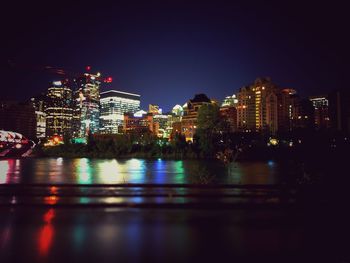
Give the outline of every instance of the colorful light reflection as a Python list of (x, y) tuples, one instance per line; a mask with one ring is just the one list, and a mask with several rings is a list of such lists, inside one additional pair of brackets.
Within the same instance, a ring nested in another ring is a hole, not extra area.
[(50, 208), (43, 216), (43, 220), (45, 224), (40, 230), (39, 232), (38, 243), (38, 247), (39, 255), (43, 257), (46, 257), (52, 245), (52, 243), (54, 235), (54, 228), (52, 225), (52, 221), (55, 217), (55, 213), (54, 209)]

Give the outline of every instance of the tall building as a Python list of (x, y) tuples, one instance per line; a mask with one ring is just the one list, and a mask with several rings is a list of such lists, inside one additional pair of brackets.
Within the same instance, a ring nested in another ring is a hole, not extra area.
[(238, 100), (235, 94), (231, 95), (233, 96), (226, 96), (221, 105), (221, 107), (229, 107), (236, 106), (238, 104)]
[(248, 86), (245, 86), (241, 88), (237, 94), (237, 97), (238, 101), (236, 109), (237, 109), (237, 127), (239, 131), (244, 132), (252, 132), (256, 131), (256, 120), (255, 115), (256, 111), (255, 102), (255, 94), (252, 87)]
[(41, 95), (39, 96), (38, 96), (31, 98), (31, 102), (35, 110), (36, 120), (36, 135), (37, 139), (42, 139), (46, 137), (46, 114), (45, 110), (46, 106), (46, 97), (45, 95)]
[(85, 73), (77, 79), (75, 83), (77, 87), (74, 93), (75, 106), (73, 116), (73, 138), (86, 138), (89, 132), (94, 133), (99, 132), (100, 122), (99, 118), (100, 116), (100, 73), (94, 74), (89, 73)]
[(123, 128), (124, 116), (125, 113), (131, 113), (133, 114), (140, 110), (140, 95), (136, 94), (119, 91), (113, 90), (102, 92), (100, 94), (100, 132), (104, 134), (110, 134), (121, 133)]
[(184, 114), (182, 118), (181, 123), (182, 134), (184, 134), (186, 138), (186, 141), (193, 141), (193, 137), (195, 133), (197, 126), (197, 122), (198, 112), (201, 106), (205, 104), (210, 104), (212, 103), (210, 99), (204, 94), (196, 94), (193, 99), (191, 99), (183, 106)]
[(286, 132), (290, 132), (292, 129), (293, 120), (294, 116), (296, 116), (295, 112), (295, 108), (298, 103), (299, 99), (298, 94), (297, 96), (296, 90), (288, 88), (286, 88), (281, 90), (281, 99), (279, 105), (279, 109), (278, 113), (279, 117), (278, 122), (279, 131)]
[(47, 91), (46, 100), (46, 106), (45, 110), (46, 116), (46, 137), (50, 137), (54, 135), (65, 136), (71, 136), (72, 128), (73, 106), (72, 91), (67, 82), (59, 81), (54, 81)]
[(294, 103), (292, 110), (292, 128), (293, 130), (300, 129), (305, 129), (312, 130), (315, 128), (314, 115), (314, 108), (312, 102), (308, 99), (303, 99), (297, 98)]
[(335, 90), (330, 93), (328, 99), (329, 97), (329, 115), (331, 123), (331, 127), (334, 131), (338, 131), (348, 133), (350, 133), (350, 92), (346, 89), (338, 89), (340, 90)]
[(329, 103), (328, 98), (325, 96), (313, 96), (308, 99), (312, 102), (314, 108), (315, 126), (315, 128), (319, 130), (322, 129), (326, 129), (330, 128), (330, 121), (328, 109)]
[(291, 105), (293, 101), (292, 97), (295, 93), (295, 90), (289, 89), (285, 89), (283, 90), (279, 88), (268, 78), (258, 78), (252, 85), (248, 86), (242, 87), (237, 94), (238, 103), (237, 104), (237, 125), (239, 131), (248, 132), (267, 132), (274, 135), (278, 131), (285, 130), (289, 130), (290, 125), (289, 124), (291, 117)]
[(11, 131), (19, 133), (23, 135), (29, 139), (36, 139), (36, 118), (35, 111), (31, 104), (25, 103), (19, 103), (11, 101), (2, 101), (0, 104), (0, 130)]

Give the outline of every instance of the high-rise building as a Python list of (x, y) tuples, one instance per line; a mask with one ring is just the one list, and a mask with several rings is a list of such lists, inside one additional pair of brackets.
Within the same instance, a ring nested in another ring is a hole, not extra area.
[(288, 88), (286, 88), (281, 90), (281, 94), (279, 105), (278, 116), (279, 114), (278, 125), (279, 131), (286, 132), (290, 132), (292, 129), (292, 123), (295, 115), (295, 108), (298, 103), (299, 98), (296, 92), (296, 90)]
[(252, 85), (241, 88), (237, 94), (238, 103), (237, 104), (237, 125), (239, 131), (248, 132), (267, 132), (274, 135), (277, 131), (284, 130), (289, 130), (289, 124), (291, 117), (291, 110), (292, 98), (296, 90), (288, 89), (283, 90), (279, 88), (268, 78), (258, 78)]
[(73, 116), (73, 138), (86, 138), (89, 133), (95, 133), (99, 131), (100, 124), (99, 120), (100, 114), (100, 73), (94, 74), (88, 73), (84, 73), (83, 75), (76, 79), (75, 83), (77, 87), (74, 93), (75, 106)]
[(339, 89), (332, 91), (329, 95), (329, 112), (331, 124), (331, 128), (335, 131), (350, 133), (350, 93), (348, 89)]
[(230, 107), (234, 106), (234, 107), (238, 104), (238, 100), (235, 94), (231, 95), (233, 96), (226, 96), (221, 105), (221, 107)]
[(239, 131), (244, 132), (254, 132), (256, 129), (256, 120), (255, 115), (256, 111), (255, 102), (255, 92), (254, 92), (252, 87), (248, 86), (244, 86), (238, 91), (237, 96), (238, 102), (236, 107), (237, 111), (237, 127)]
[(198, 112), (201, 106), (205, 104), (210, 104), (213, 102), (204, 94), (196, 94), (193, 99), (191, 99), (183, 106), (184, 114), (182, 118), (181, 123), (182, 134), (186, 136), (186, 141), (193, 141), (193, 137), (197, 128), (197, 122)]
[(312, 130), (315, 128), (315, 124), (314, 109), (312, 102), (308, 99), (303, 99), (297, 98), (294, 102), (292, 114), (292, 128), (293, 130), (300, 129), (305, 129)]
[(102, 92), (100, 94), (100, 132), (104, 134), (110, 134), (121, 133), (123, 128), (124, 116), (125, 113), (131, 113), (133, 114), (140, 110), (140, 95), (131, 93), (113, 90)]
[(46, 114), (45, 110), (46, 106), (46, 95), (42, 95), (38, 96), (31, 98), (31, 102), (35, 110), (36, 120), (36, 135), (37, 139), (42, 139), (46, 137)]
[(71, 136), (72, 122), (73, 110), (72, 91), (67, 82), (59, 81), (54, 81), (47, 91), (46, 98), (46, 106), (45, 110), (46, 116), (46, 137), (50, 137), (54, 135), (63, 136)]
[(327, 96), (313, 96), (308, 99), (312, 102), (314, 108), (315, 126), (316, 129), (326, 129), (330, 128), (330, 121), (328, 109), (329, 103)]

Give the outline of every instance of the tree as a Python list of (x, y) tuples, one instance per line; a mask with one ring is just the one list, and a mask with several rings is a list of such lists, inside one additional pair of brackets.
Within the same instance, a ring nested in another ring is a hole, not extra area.
[(229, 127), (228, 123), (225, 118), (221, 116), (219, 106), (215, 104), (206, 104), (201, 106), (198, 112), (197, 125), (196, 136), (198, 145), (202, 153), (206, 156), (213, 155), (220, 145), (224, 143), (225, 134), (229, 133)]

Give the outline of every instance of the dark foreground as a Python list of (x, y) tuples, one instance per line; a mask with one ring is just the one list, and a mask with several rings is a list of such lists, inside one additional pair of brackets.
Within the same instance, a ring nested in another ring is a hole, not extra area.
[(150, 262), (258, 262), (349, 262), (349, 218), (343, 209), (348, 209), (325, 202), (300, 203), (294, 190), (289, 191), (276, 186), (225, 186), (211, 187), (205, 186), (193, 187), (189, 185), (182, 187), (172, 185), (156, 186), (129, 185), (99, 186), (73, 186), (25, 185), (10, 186), (2, 185), (0, 189), (0, 262), (133, 262), (137, 261)]

